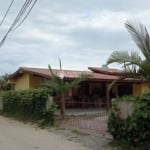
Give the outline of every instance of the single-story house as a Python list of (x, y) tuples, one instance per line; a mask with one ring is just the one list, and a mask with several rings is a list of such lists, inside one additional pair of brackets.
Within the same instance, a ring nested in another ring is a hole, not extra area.
[[(82, 102), (85, 107), (87, 103), (92, 103), (94, 102), (98, 104), (100, 103), (104, 103), (108, 104), (111, 100), (113, 98), (117, 96), (130, 95), (128, 94), (140, 95), (146, 91), (149, 90), (149, 86), (147, 82), (145, 81), (133, 79), (127, 79), (119, 81), (112, 89), (108, 94), (107, 89), (110, 83), (114, 80), (118, 79), (118, 78), (122, 73), (122, 71), (117, 69), (102, 68), (94, 67), (88, 67), (89, 71), (83, 71), (67, 70), (63, 70), (64, 78), (62, 78), (66, 81), (70, 81), (78, 77), (82, 74), (85, 73), (90, 74), (86, 81), (81, 82), (79, 87), (70, 89), (66, 95), (66, 102), (72, 102), (72, 104), (75, 102)], [(9, 81), (14, 84), (14, 90), (27, 89), (34, 89), (41, 88), (43, 82), (45, 82), (51, 78), (51, 74), (48, 68), (47, 69), (41, 68), (36, 68), (20, 67), (18, 70), (9, 77)], [(58, 69), (53, 69), (54, 74), (59, 74), (60, 70)]]

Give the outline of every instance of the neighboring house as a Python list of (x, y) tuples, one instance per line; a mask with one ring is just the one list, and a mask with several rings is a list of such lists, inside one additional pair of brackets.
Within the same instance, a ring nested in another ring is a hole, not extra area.
[[(92, 67), (88, 67), (89, 71), (81, 71), (67, 70), (63, 70), (64, 76), (64, 80), (69, 82), (70, 81), (78, 77), (82, 74), (85, 73), (90, 74), (90, 75), (86, 81), (82, 82), (78, 88), (74, 88), (70, 89), (66, 95), (66, 97), (69, 97), (67, 101), (71, 100), (75, 102), (82, 102), (85, 104), (88, 102), (104, 103), (108, 103), (113, 98), (117, 96), (129, 95), (130, 94), (140, 95), (149, 89), (149, 84), (145, 81), (138, 80), (132, 79), (126, 79), (118, 82), (112, 89), (109, 93), (108, 95), (107, 90), (107, 88), (112, 81), (116, 79), (121, 75), (122, 71), (120, 70), (115, 69), (111, 69)], [(40, 68), (36, 68), (20, 67), (17, 71), (10, 76), (9, 81), (14, 84), (14, 88), (15, 90), (26, 89), (34, 89), (41, 88), (43, 82), (45, 82), (52, 77), (51, 76), (49, 69)], [(59, 74), (60, 70), (55, 69), (53, 70), (55, 74)]]

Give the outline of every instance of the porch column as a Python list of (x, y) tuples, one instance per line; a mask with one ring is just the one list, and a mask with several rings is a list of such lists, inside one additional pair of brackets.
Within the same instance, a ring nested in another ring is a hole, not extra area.
[(80, 106), (82, 108), (86, 107), (85, 106), (85, 90), (84, 83), (81, 83), (80, 88), (81, 91), (80, 92), (81, 99)]
[(116, 97), (118, 97), (118, 84), (116, 84)]
[(106, 106), (107, 112), (110, 108), (110, 95), (108, 90), (109, 84), (107, 82), (106, 87)]

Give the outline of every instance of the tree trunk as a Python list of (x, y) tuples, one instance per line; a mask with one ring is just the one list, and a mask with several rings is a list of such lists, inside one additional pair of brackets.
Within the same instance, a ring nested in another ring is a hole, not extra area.
[(60, 114), (63, 120), (65, 116), (65, 96), (63, 92), (61, 95), (61, 103), (60, 110)]

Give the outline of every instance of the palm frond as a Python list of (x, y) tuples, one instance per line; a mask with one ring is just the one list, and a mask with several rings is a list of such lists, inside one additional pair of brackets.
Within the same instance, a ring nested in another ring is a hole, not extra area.
[(143, 77), (144, 78), (150, 81), (150, 63), (145, 60), (144, 60), (142, 64), (142, 66), (139, 70), (139, 72)]
[[(47, 88), (50, 89), (52, 89), (56, 92), (61, 93), (65, 93), (71, 88), (76, 86), (81, 82), (85, 80), (86, 80), (89, 75), (89, 74), (86, 73), (82, 74), (77, 78), (72, 81), (68, 82), (69, 81), (65, 81), (54, 73), (50, 65), (48, 65), (49, 70), (51, 74), (51, 76), (50, 80), (43, 84), (42, 85)], [(61, 72), (62, 70), (61, 61), (59, 58), (60, 70)]]
[(48, 65), (48, 67), (52, 77), (56, 77), (56, 76), (52, 69), (50, 65)]
[(138, 23), (134, 23), (134, 24), (128, 21), (125, 24), (125, 26), (131, 35), (133, 39), (136, 44), (140, 49), (146, 59), (150, 61), (150, 39), (149, 34), (146, 28), (143, 24), (140, 23), (136, 24)]
[(62, 69), (61, 59), (59, 57), (59, 61), (60, 69), (61, 71)]
[(47, 81), (42, 84), (45, 88), (50, 89), (52, 89), (56, 92), (61, 92), (62, 90), (62, 80), (58, 77), (53, 77), (48, 81)]
[(126, 78), (127, 77), (122, 76), (117, 79), (112, 81), (110, 85), (109, 84), (107, 91), (108, 89), (108, 93), (116, 83)]
[(109, 85), (108, 90), (109, 92), (115, 84), (120, 81), (128, 78), (137, 79), (143, 79), (142, 75), (141, 77), (139, 73), (137, 73), (130, 71), (132, 72), (124, 72), (124, 73), (122, 76), (118, 77), (119, 78), (115, 80)]
[(139, 66), (141, 65), (142, 60), (140, 56), (137, 54), (139, 53), (133, 52), (132, 51), (130, 55), (127, 51), (116, 51), (112, 53), (110, 57), (109, 57), (107, 61), (107, 65), (111, 64), (112, 63), (124, 64), (122, 65), (126, 64), (129, 65), (133, 64)]
[(78, 78), (77, 78), (70, 82), (70, 88), (78, 86), (79, 84), (80, 83), (86, 80), (86, 78), (80, 77)]

